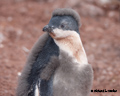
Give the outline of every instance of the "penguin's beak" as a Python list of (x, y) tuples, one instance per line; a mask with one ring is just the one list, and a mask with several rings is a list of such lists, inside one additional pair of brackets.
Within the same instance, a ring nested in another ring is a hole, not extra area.
[(54, 26), (46, 25), (43, 29), (44, 32), (53, 32)]

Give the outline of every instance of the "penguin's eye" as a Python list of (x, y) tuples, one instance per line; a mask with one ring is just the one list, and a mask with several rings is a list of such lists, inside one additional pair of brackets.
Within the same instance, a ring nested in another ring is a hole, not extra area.
[(60, 28), (61, 26), (61, 28), (65, 28), (65, 25), (61, 24)]

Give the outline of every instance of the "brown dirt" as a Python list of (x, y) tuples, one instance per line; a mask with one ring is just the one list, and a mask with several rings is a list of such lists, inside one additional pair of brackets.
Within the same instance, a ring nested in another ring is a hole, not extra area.
[(116, 93), (112, 92), (112, 93), (108, 92), (104, 93), (103, 92), (95, 93), (91, 93), (91, 96), (120, 96), (120, 61), (120, 21), (119, 4), (117, 3), (112, 3), (104, 4), (104, 5), (97, 1), (101, 1), (99, 0), (60, 0), (6, 0), (0, 0), (0, 55), (0, 96), (15, 96), (15, 91), (17, 83), (18, 76), (18, 72), (22, 72), (21, 71), (24, 66), (26, 58), (29, 52), (29, 51), (35, 42), (43, 32), (42, 31), (43, 26), (47, 24), (51, 16), (52, 11), (57, 8), (66, 7), (71, 7), (77, 11), (78, 11), (81, 17), (81, 19), (82, 25), (80, 29), (81, 35), (82, 40), (88, 57), (89, 62), (93, 67), (94, 73), (93, 90), (96, 89), (114, 89), (118, 91)]

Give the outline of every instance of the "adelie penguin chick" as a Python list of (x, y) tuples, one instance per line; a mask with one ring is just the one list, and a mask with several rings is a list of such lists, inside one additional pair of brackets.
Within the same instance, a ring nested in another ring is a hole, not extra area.
[(90, 89), (92, 84), (93, 72), (91, 67), (88, 63), (86, 55), (80, 38), (79, 33), (80, 20), (79, 16), (74, 10), (65, 8), (66, 9), (58, 9), (54, 11), (51, 19), (48, 25), (46, 25), (43, 29), (46, 33), (43, 34), (38, 40), (35, 44), (30, 52), (30, 53), (26, 62), (26, 64), (19, 79), (17, 88), (16, 92), (16, 96), (88, 96), (90, 92)]
[(45, 67), (40, 75), (41, 78), (47, 80), (49, 80), (53, 75), (53, 96), (89, 96), (91, 88), (93, 77), (93, 72), (90, 64), (88, 64), (88, 62), (86, 54), (81, 41), (79, 33), (80, 19), (80, 18), (77, 12), (71, 9), (66, 9), (58, 9), (54, 11), (51, 19), (48, 25), (46, 25), (43, 29), (43, 31), (48, 32), (50, 36), (51, 36), (58, 47), (60, 51), (59, 52), (59, 56), (57, 57), (55, 56), (51, 57), (51, 60), (47, 66)]

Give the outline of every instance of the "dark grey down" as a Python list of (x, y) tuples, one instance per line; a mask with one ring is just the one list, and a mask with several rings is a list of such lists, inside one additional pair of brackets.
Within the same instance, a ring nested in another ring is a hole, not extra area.
[(53, 81), (53, 96), (89, 96), (92, 84), (93, 78), (93, 72), (92, 68), (90, 64), (79, 64), (75, 62), (73, 62), (73, 58), (72, 57), (68, 55), (69, 54), (61, 50), (60, 51), (60, 58), (56, 57), (52, 57), (51, 61), (50, 62), (42, 72), (41, 77), (42, 79), (49, 80), (50, 76), (53, 76), (50, 74), (54, 74)]
[[(58, 48), (51, 37), (49, 36), (47, 41), (42, 50), (38, 56), (35, 63), (32, 65), (32, 68), (30, 74), (28, 78), (28, 82), (29, 84), (34, 86), (38, 81), (40, 78), (40, 73), (41, 73), (43, 68), (45, 68), (46, 64), (48, 64), (49, 61), (51, 56), (56, 55), (60, 54), (59, 53), (59, 49)], [(52, 94), (52, 87), (51, 89), (52, 85), (52, 77), (49, 81), (43, 80), (41, 80), (40, 87), (40, 92), (41, 96), (52, 96), (49, 94)], [(32, 93), (31, 91), (29, 94), (29, 96), (33, 96), (34, 88)], [(31, 87), (30, 85), (29, 89)]]
[(54, 42), (52, 38), (46, 33), (45, 32), (44, 36), (41, 36), (41, 37), (34, 46), (33, 49), (32, 49), (28, 59), (25, 67), (22, 72), (22, 74), (19, 79), (18, 85), (16, 93), (16, 96), (34, 96), (35, 86), (37, 84), (39, 86), (40, 96), (52, 96), (52, 88), (53, 90), (52, 85), (52, 79), (53, 79), (51, 76), (50, 80), (46, 81), (48, 80), (41, 80), (40, 76), (41, 72), (45, 67), (48, 63), (52, 55), (53, 56), (58, 56), (59, 54), (59, 49), (55, 43)]

